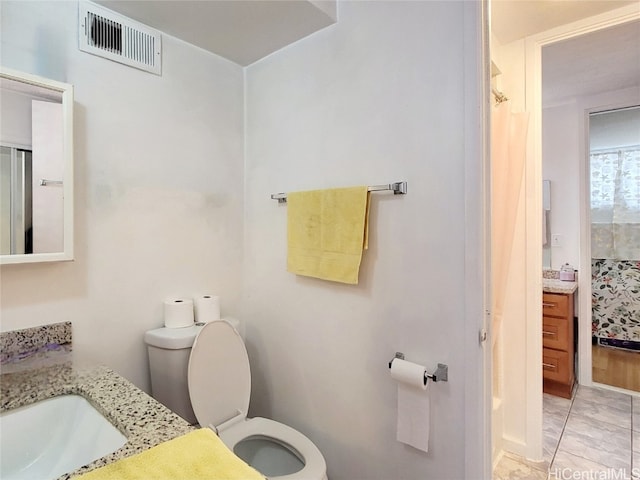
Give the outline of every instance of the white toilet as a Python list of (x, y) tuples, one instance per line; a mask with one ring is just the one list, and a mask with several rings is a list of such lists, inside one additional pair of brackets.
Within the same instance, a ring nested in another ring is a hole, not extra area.
[[(226, 319), (209, 323), (202, 327), (195, 338), (188, 361), (188, 392), (195, 417), (201, 426), (212, 428), (233, 452), (269, 479), (276, 480), (327, 480), (325, 460), (316, 446), (304, 435), (292, 428), (272, 420), (259, 417), (247, 418), (251, 388), (251, 375), (248, 355), (243, 341), (235, 328)], [(167, 370), (161, 357), (169, 357), (170, 351), (163, 355), (158, 352), (158, 343), (167, 344), (156, 340), (167, 329), (156, 329), (145, 334), (145, 340), (149, 346), (150, 364), (152, 375), (152, 391), (163, 390), (153, 382), (155, 369)], [(175, 355), (170, 361), (177, 361)]]

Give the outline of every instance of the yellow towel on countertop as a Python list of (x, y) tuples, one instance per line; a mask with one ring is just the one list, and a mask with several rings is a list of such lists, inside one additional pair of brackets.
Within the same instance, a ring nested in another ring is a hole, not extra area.
[(265, 480), (263, 476), (230, 451), (210, 428), (202, 428), (197, 430), (163, 443), (131, 457), (126, 458), (89, 472), (79, 477), (83, 480), (235, 480)]
[(348, 284), (357, 284), (363, 249), (368, 248), (368, 230), (369, 194), (367, 186), (288, 193), (287, 197), (288, 211), (288, 243), (287, 270), (292, 273)]

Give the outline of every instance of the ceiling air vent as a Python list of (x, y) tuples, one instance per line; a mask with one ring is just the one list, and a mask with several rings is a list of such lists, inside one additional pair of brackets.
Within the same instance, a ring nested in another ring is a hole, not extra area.
[(80, 50), (149, 72), (159, 75), (161, 74), (161, 36), (159, 32), (144, 25), (88, 2), (79, 2), (79, 46)]

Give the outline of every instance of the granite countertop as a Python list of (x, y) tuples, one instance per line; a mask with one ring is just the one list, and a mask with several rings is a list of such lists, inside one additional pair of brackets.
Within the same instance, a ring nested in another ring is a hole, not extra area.
[(557, 279), (547, 278), (543, 278), (543, 292), (548, 293), (571, 294), (577, 290), (578, 286), (577, 282), (564, 281)]
[(67, 479), (143, 451), (156, 445), (187, 433), (196, 429), (187, 422), (115, 372), (105, 366), (76, 366), (71, 358), (71, 353), (57, 352), (54, 356), (44, 354), (45, 357), (55, 357), (51, 365), (47, 365), (46, 358), (39, 357), (32, 362), (32, 368), (4, 369), (0, 379), (0, 412), (24, 406), (52, 397), (68, 394), (77, 394), (84, 397), (127, 437), (127, 443), (115, 452), (99, 459), (75, 471), (64, 475), (59, 479)]

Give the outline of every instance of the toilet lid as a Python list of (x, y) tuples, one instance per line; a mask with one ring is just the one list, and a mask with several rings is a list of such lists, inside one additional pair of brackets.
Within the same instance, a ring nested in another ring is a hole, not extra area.
[(248, 356), (243, 340), (234, 328), (225, 320), (211, 322), (205, 325), (196, 338), (191, 351), (188, 369), (188, 386), (192, 407), (199, 424), (203, 427), (219, 425), (240, 414), (246, 417), (248, 410), (251, 388), (251, 376)]

